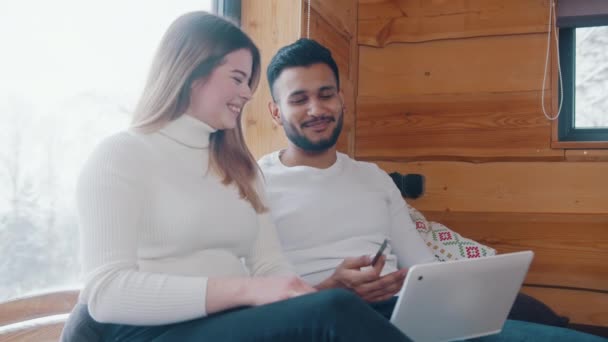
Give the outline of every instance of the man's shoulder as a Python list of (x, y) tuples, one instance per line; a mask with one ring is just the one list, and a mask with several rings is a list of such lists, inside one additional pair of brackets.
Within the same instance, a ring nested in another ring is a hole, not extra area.
[(343, 159), (343, 163), (356, 172), (364, 174), (370, 176), (376, 176), (381, 175), (385, 172), (379, 168), (377, 164), (371, 162), (361, 161), (356, 160), (347, 155), (342, 153), (338, 153), (339, 158)]

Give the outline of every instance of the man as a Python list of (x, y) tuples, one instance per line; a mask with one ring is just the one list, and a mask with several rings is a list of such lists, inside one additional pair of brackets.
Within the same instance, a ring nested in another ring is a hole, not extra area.
[[(404, 201), (390, 177), (374, 164), (356, 161), (336, 151), (336, 143), (342, 127), (344, 108), (337, 66), (329, 50), (312, 40), (302, 39), (279, 50), (268, 65), (267, 74), (273, 100), (268, 107), (273, 120), (282, 126), (289, 141), (286, 149), (264, 156), (259, 162), (267, 183), (268, 201), (285, 253), (303, 279), (319, 289), (335, 287), (349, 288), (373, 304), (378, 311), (389, 318), (395, 302), (390, 300), (401, 288), (408, 267), (417, 263), (435, 262), (434, 257), (416, 231)], [(534, 298), (519, 293), (508, 318), (556, 326), (566, 326), (567, 319), (557, 315), (548, 307)], [(376, 265), (371, 267), (370, 255), (375, 253), (385, 237), (390, 240), (390, 247)]]
[[(418, 263), (434, 262), (435, 258), (416, 231), (405, 203), (390, 177), (374, 164), (356, 161), (336, 151), (336, 144), (343, 125), (344, 107), (337, 66), (328, 49), (312, 40), (302, 39), (279, 50), (268, 66), (267, 75), (273, 100), (268, 107), (273, 120), (283, 128), (289, 140), (287, 148), (265, 156), (259, 162), (267, 183), (268, 201), (285, 253), (303, 279), (319, 289), (338, 287), (349, 288), (371, 303), (386, 300), (394, 296), (402, 286), (408, 267)], [(389, 239), (389, 246), (381, 260), (372, 267), (371, 259), (385, 238)]]

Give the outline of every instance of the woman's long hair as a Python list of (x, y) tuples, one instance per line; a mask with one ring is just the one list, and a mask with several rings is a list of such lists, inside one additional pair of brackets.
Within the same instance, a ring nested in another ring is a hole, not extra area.
[[(175, 20), (164, 35), (156, 52), (147, 81), (134, 113), (131, 128), (144, 133), (151, 133), (160, 129), (169, 122), (184, 114), (189, 105), (192, 81), (209, 76), (213, 70), (223, 62), (226, 55), (240, 49), (247, 49), (252, 53), (253, 66), (249, 83), (252, 93), (257, 87), (260, 75), (260, 54), (258, 49), (250, 38), (239, 28), (231, 22), (210, 13), (201, 11), (184, 14)], [(221, 176), (223, 184), (228, 185), (235, 182), (242, 197), (248, 200), (257, 212), (264, 212), (266, 209), (256, 188), (256, 183), (259, 172), (257, 164), (245, 143), (240, 118), (235, 129), (219, 130), (210, 135), (210, 166)]]

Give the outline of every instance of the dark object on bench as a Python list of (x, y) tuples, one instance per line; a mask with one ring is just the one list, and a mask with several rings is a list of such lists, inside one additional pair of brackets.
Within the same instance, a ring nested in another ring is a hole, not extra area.
[(424, 192), (424, 183), (425, 179), (423, 175), (419, 174), (409, 174), (403, 175), (397, 172), (394, 172), (389, 174), (395, 184), (400, 191), (402, 196), (406, 198), (410, 198), (414, 199), (420, 197)]
[(569, 318), (557, 314), (549, 307), (547, 305), (531, 296), (527, 295), (523, 293), (519, 293), (516, 298), (508, 317), (509, 319), (525, 321), (542, 324), (561, 327), (567, 327), (569, 322)]

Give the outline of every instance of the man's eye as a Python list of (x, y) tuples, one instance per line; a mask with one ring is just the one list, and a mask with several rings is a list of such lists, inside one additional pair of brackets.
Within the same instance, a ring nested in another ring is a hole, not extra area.
[(328, 93), (326, 94), (322, 94), (319, 96), (323, 99), (329, 99), (333, 97), (334, 97), (335, 94), (333, 93)]
[(305, 103), (307, 99), (305, 98), (300, 98), (298, 99), (294, 99), (290, 101), (291, 103), (296, 104), (301, 104)]
[(237, 83), (235, 84), (240, 84), (244, 81), (243, 80), (237, 77), (233, 77), (233, 80)]

